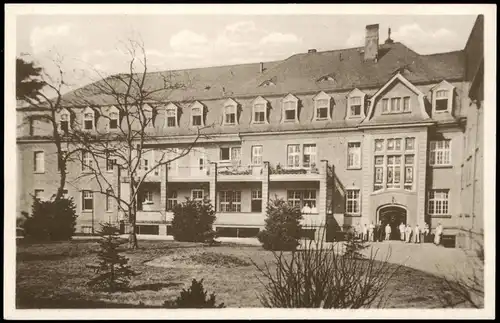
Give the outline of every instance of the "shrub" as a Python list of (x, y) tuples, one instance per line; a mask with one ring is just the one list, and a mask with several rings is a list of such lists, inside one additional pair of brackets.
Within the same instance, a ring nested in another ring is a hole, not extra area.
[(128, 288), (131, 277), (138, 275), (138, 273), (134, 272), (127, 263), (128, 263), (128, 258), (120, 254), (119, 247), (128, 240), (119, 237), (119, 230), (115, 227), (108, 223), (106, 223), (101, 225), (101, 230), (98, 232), (101, 237), (100, 243), (100, 249), (98, 253), (99, 262), (95, 269), (97, 269), (97, 274), (88, 282), (88, 286), (95, 287), (99, 289), (104, 289), (108, 291), (124, 290)]
[(203, 278), (199, 281), (193, 278), (190, 288), (187, 290), (183, 289), (178, 297), (173, 302), (165, 301), (163, 306), (169, 308), (221, 308), (225, 307), (223, 303), (215, 305), (216, 299), (214, 292), (207, 299), (207, 291), (204, 290), (203, 284)]
[(383, 261), (376, 260), (377, 252), (371, 253), (369, 258), (362, 261), (355, 258), (353, 253), (342, 254), (342, 248), (336, 244), (323, 245), (324, 239), (305, 241), (301, 250), (287, 253), (273, 251), (274, 259), (273, 263), (261, 265), (253, 264), (264, 278), (261, 282), (265, 290), (259, 297), (261, 304), (265, 307), (296, 308), (347, 308), (354, 309), (372, 306), (374, 304), (382, 305), (385, 288), (400, 266), (394, 266), (387, 262), (390, 252)]
[(276, 198), (269, 201), (266, 212), (267, 213), (267, 217), (265, 221), (265, 229), (258, 234), (258, 239), (262, 244), (264, 249), (269, 250), (281, 250), (286, 251), (295, 250), (299, 244), (300, 236), (301, 238), (301, 229), (300, 220), (302, 216), (300, 209), (297, 207), (292, 207), (283, 199)]
[(215, 220), (215, 212), (209, 200), (205, 199), (203, 202), (193, 201), (188, 198), (185, 202), (177, 205), (174, 209), (174, 215), (172, 223), (172, 230), (175, 241), (192, 242), (212, 242), (215, 237), (215, 233), (212, 228), (213, 223)]
[(38, 241), (47, 241), (70, 240), (75, 232), (76, 218), (76, 207), (72, 197), (68, 198), (62, 198), (58, 200), (48, 201), (42, 201), (36, 198), (33, 199), (32, 212), (31, 216), (24, 212), (22, 214), (26, 217), (23, 224), (24, 234), (25, 238)]

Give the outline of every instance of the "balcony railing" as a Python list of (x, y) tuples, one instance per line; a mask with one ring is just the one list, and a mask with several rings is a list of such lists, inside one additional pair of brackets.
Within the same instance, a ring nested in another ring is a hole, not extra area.
[(168, 176), (171, 177), (187, 178), (194, 177), (206, 177), (210, 174), (210, 170), (208, 166), (178, 166), (176, 167), (171, 167), (168, 171)]
[(259, 176), (263, 174), (263, 165), (242, 165), (238, 162), (232, 161), (217, 161), (217, 173), (220, 175), (244, 175)]
[(272, 175), (284, 175), (289, 174), (293, 175), (304, 174), (319, 174), (319, 170), (317, 166), (313, 165), (309, 167), (287, 167), (280, 164), (278, 164), (275, 166), (270, 165), (269, 172)]

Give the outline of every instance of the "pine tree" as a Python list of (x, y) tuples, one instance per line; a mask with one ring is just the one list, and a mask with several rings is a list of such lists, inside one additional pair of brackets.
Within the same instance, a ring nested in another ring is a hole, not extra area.
[(348, 230), (347, 234), (347, 238), (345, 244), (345, 251), (344, 255), (346, 256), (350, 256), (356, 259), (363, 259), (366, 257), (360, 252), (363, 250), (367, 248), (369, 246), (361, 239), (357, 238), (353, 232)]
[(194, 278), (191, 285), (188, 290), (184, 289), (181, 292), (174, 302), (164, 302), (164, 307), (171, 308), (221, 308), (225, 307), (224, 302), (216, 306), (216, 297), (213, 292), (207, 299), (207, 291), (204, 290), (203, 283), (203, 278), (199, 282)]
[(89, 286), (105, 289), (109, 291), (113, 291), (126, 289), (129, 285), (130, 279), (138, 274), (127, 265), (128, 261), (128, 258), (120, 254), (120, 246), (126, 242), (126, 239), (119, 238), (119, 229), (108, 223), (101, 224), (101, 230), (98, 232), (101, 237), (100, 244), (100, 250), (98, 254), (99, 262), (97, 269), (97, 275), (91, 279), (88, 283)]

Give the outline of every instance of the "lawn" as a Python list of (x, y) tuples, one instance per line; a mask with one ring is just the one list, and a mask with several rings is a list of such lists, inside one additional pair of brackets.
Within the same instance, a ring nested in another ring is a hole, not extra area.
[[(142, 274), (134, 278), (131, 290), (127, 292), (108, 293), (93, 291), (85, 286), (86, 281), (93, 276), (93, 272), (86, 268), (86, 264), (95, 262), (98, 245), (97, 241), (80, 241), (29, 244), (21, 241), (17, 245), (16, 292), (16, 308), (112, 308), (141, 306), (160, 307), (165, 300), (172, 300), (194, 279), (204, 279), (204, 287), (210, 293), (215, 292), (217, 303), (223, 302), (227, 307), (261, 307), (258, 296), (264, 289), (260, 282), (257, 269), (252, 265), (251, 260), (259, 264), (272, 262), (274, 256), (260, 247), (223, 243), (219, 246), (210, 247), (194, 243), (182, 243), (171, 241), (140, 241), (140, 249), (123, 253), (129, 258), (132, 268)], [(430, 273), (403, 266), (388, 285), (388, 291), (392, 295), (384, 306), (388, 308), (431, 308), (440, 307), (441, 303), (438, 298), (441, 291), (440, 278)]]

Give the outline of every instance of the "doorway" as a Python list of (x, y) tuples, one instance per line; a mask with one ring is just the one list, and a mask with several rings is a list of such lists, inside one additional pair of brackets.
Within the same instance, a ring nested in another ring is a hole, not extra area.
[(390, 240), (400, 240), (399, 225), (403, 222), (406, 226), (407, 220), (407, 214), (406, 209), (400, 206), (394, 206), (386, 206), (379, 209), (378, 214), (378, 220), (382, 222), (382, 227), (385, 233), (385, 227), (388, 223), (391, 227), (391, 231)]

